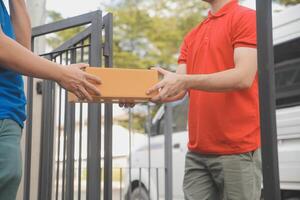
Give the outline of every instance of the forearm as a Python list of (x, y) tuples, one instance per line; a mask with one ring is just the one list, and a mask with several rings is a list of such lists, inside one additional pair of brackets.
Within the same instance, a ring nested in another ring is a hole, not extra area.
[(59, 80), (62, 75), (63, 71), (63, 67), (55, 63), (51, 62), (36, 55), (19, 44), (6, 36), (2, 32), (0, 35), (0, 59), (1, 67), (5, 67), (24, 75), (31, 76), (39, 78), (55, 80), (55, 81)]
[(246, 89), (250, 87), (251, 87), (253, 80), (248, 80), (247, 76), (243, 74), (240, 70), (239, 70), (235, 68), (228, 70), (211, 74), (189, 75), (185, 75), (184, 80), (185, 80), (186, 88), (211, 92), (224, 92), (238, 90)]
[(186, 75), (184, 78), (187, 89), (193, 89), (206, 91), (211, 92), (222, 92), (239, 90), (246, 89), (250, 88), (253, 84), (254, 79), (257, 72), (257, 52), (255, 48), (240, 47), (234, 50), (234, 61), (235, 65), (234, 68), (227, 70), (210, 74), (190, 75)]
[(11, 0), (9, 1), (10, 7), (10, 13), (12, 22), (15, 32), (16, 37), (16, 41), (25, 47), (29, 49), (31, 49), (31, 27), (30, 18), (27, 11), (25, 1), (23, 0)]

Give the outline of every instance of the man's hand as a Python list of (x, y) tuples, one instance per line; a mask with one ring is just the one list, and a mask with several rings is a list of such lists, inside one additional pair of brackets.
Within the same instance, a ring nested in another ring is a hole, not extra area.
[(156, 102), (165, 102), (175, 100), (183, 97), (186, 93), (187, 88), (186, 87), (186, 79), (184, 74), (173, 73), (159, 67), (157, 68), (153, 68), (155, 69), (161, 74), (164, 76), (163, 80), (158, 83), (152, 87), (147, 91), (147, 94), (150, 94), (158, 90), (159, 94), (155, 96), (151, 99), (151, 101)]
[(89, 66), (86, 64), (80, 63), (78, 64), (74, 64), (67, 66), (61, 68), (63, 68), (63, 72), (56, 81), (64, 88), (69, 91), (75, 94), (78, 98), (82, 100), (86, 99), (90, 101), (92, 101), (92, 95), (94, 95), (101, 96), (100, 92), (94, 84), (101, 84), (101, 80), (95, 76), (87, 73), (82, 70), (87, 67)]

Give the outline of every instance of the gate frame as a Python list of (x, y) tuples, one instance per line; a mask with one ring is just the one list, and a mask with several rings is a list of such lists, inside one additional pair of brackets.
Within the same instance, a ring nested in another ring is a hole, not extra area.
[[(258, 46), (259, 80), (261, 131), (263, 165), (264, 189), (265, 199), (270, 200), (280, 200), (278, 160), (275, 108), (274, 63), (272, 32), (272, 0), (256, 0), (257, 10), (257, 20)], [(91, 66), (101, 66), (102, 48), (104, 46), (105, 67), (112, 67), (112, 15), (108, 14), (103, 20), (106, 28), (104, 33), (110, 33), (105, 35), (105, 42), (102, 47), (96, 44), (102, 44), (102, 34), (98, 35), (98, 33), (102, 33), (102, 11), (93, 12), (46, 25), (33, 28), (32, 33), (32, 44), (34, 44), (34, 39), (39, 36), (87, 24), (92, 24), (89, 28), (77, 35), (77, 39), (87, 33), (91, 33)], [(101, 123), (97, 123), (97, 120), (88, 120), (88, 154), (87, 199), (100, 199), (100, 192), (98, 192), (100, 185), (99, 177), (101, 174), (99, 165), (101, 157), (100, 151)], [(104, 172), (104, 199), (112, 199), (112, 193), (112, 104), (105, 104), (105, 125)], [(33, 79), (29, 77), (27, 90), (28, 100), (26, 130), (25, 164), (24, 191), (24, 200), (30, 200), (30, 176), (32, 136), (32, 111)], [(51, 199), (52, 164), (53, 158), (50, 153), (53, 152), (53, 146), (49, 145), (47, 151), (41, 151), (41, 157), (40, 164), (44, 165), (49, 163), (47, 167), (51, 166), (51, 170), (44, 172), (42, 165), (40, 168), (40, 175), (39, 192), (39, 199)], [(48, 123), (43, 123), (42, 128), (42, 143), (52, 141), (53, 145), (53, 131)], [(101, 112), (101, 106), (96, 104), (92, 104), (88, 108), (89, 112), (88, 119), (97, 117)], [(53, 123), (54, 112), (49, 112), (50, 115), (43, 114), (42, 122), (49, 122)], [(51, 104), (54, 103), (54, 97), (48, 94), (48, 99), (43, 95), (43, 102)], [(52, 91), (51, 82), (44, 84), (43, 89)], [(98, 147), (99, 151), (92, 151), (89, 145)], [(72, 40), (68, 40), (63, 46), (68, 46)], [(72, 174), (68, 174), (71, 182), (72, 184)], [(101, 55), (99, 60), (95, 55)], [(71, 39), (75, 40), (76, 36)], [(43, 109), (43, 113), (47, 112)], [(98, 134), (91, 134), (93, 132)]]
[[(102, 19), (102, 12), (99, 10), (89, 13), (48, 24), (36, 27), (32, 29), (32, 49), (34, 46), (34, 39), (40, 36), (68, 29), (78, 26), (90, 24), (90, 26), (86, 29), (61, 45), (50, 53), (60, 52), (66, 50), (80, 41), (90, 36), (90, 65), (100, 67), (102, 64), (102, 54), (105, 58), (104, 63), (105, 67), (112, 67), (113, 63), (112, 38), (113, 29), (112, 22), (113, 17), (111, 13), (106, 14)], [(52, 193), (53, 152), (54, 124), (54, 111), (44, 106), (43, 107), (42, 115), (40, 164), (39, 173), (39, 190), (38, 199), (50, 200)], [(87, 169), (87, 199), (100, 199), (101, 177), (101, 120), (88, 120), (88, 146)], [(23, 200), (30, 200), (30, 185), (31, 163), (32, 136), (33, 88), (33, 78), (28, 78), (28, 84), (27, 95), (28, 99), (27, 104), (27, 112), (25, 148), (24, 183)], [(104, 135), (105, 141), (104, 154), (104, 168), (105, 172), (104, 181), (104, 199), (111, 199), (112, 183), (112, 170), (111, 166), (112, 158), (112, 142), (112, 104), (105, 104), (105, 128)], [(74, 115), (71, 119), (66, 118), (65, 130), (65, 134), (69, 133), (70, 139), (67, 152), (67, 169), (66, 199), (73, 199), (74, 170), (73, 166), (74, 142), (74, 136), (75, 109), (75, 105), (68, 104), (65, 112)], [(55, 100), (54, 89), (54, 83), (49, 81), (43, 81), (43, 105), (54, 105)], [(101, 119), (101, 104), (89, 104), (88, 109), (88, 119)], [(105, 32), (105, 40), (102, 44), (102, 31), (103, 27)]]

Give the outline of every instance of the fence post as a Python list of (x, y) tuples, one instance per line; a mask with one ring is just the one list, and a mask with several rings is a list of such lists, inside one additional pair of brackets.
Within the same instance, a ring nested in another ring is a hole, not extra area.
[(256, 0), (257, 10), (257, 25), (258, 47), (259, 85), (260, 107), (261, 138), (262, 146), (263, 181), (264, 185), (264, 199), (269, 200), (280, 200), (281, 198), (280, 194), (278, 162), (277, 137), (275, 107), (275, 88), (274, 63), (272, 25), (272, 0)]
[[(113, 122), (112, 104), (110, 103), (105, 103), (105, 109), (104, 140), (104, 195), (104, 199), (107, 200), (111, 200), (112, 198), (112, 133), (112, 120)], [(105, 67), (109, 68), (113, 67), (113, 51), (112, 47), (113, 37), (113, 31), (112, 22), (113, 18), (111, 13), (108, 13), (104, 18), (105, 40), (104, 50), (105, 62)]]
[(41, 137), (41, 142), (40, 151), (41, 149), (40, 158), (39, 176), (38, 197), (39, 200), (50, 200), (52, 192), (52, 184), (53, 150), (54, 128), (54, 115), (55, 95), (54, 88), (55, 86), (53, 82), (49, 81), (43, 81), (43, 98), (42, 102), (43, 102), (42, 116)]
[[(100, 200), (100, 176), (101, 154), (101, 104), (92, 103), (88, 105), (88, 135), (87, 170), (87, 200)], [(92, 20), (91, 25), (92, 31), (91, 29), (90, 54), (90, 65), (92, 66), (99, 67), (101, 64), (101, 55), (102, 50), (101, 46), (102, 40), (102, 12), (99, 10), (95, 15)]]
[[(71, 52), (72, 62), (76, 62), (76, 44), (82, 43), (81, 51), (83, 54), (83, 48), (89, 46), (89, 61), (91, 66), (101, 66), (102, 50), (102, 31), (103, 27), (102, 18), (102, 12), (100, 10), (49, 24), (36, 27), (32, 29), (32, 44), (34, 38), (78, 26), (88, 24), (92, 24), (83, 31), (65, 42), (60, 46), (50, 52), (40, 55), (52, 60), (59, 56), (61, 60), (60, 64), (62, 64), (62, 54)], [(55, 96), (55, 86), (53, 82), (49, 81), (43, 81), (43, 88), (42, 124), (41, 131), (42, 135), (41, 139), (39, 177), (39, 190), (38, 199), (46, 200), (51, 198), (52, 191), (53, 155), (54, 128)], [(100, 199), (101, 174), (100, 170), (101, 166), (101, 104), (90, 104), (88, 108), (88, 139), (87, 143), (88, 147), (87, 152), (87, 186), (86, 191), (87, 199), (95, 200)], [(74, 185), (74, 144), (75, 114), (75, 105), (69, 105), (65, 97), (64, 137), (63, 150), (63, 164), (62, 177), (58, 170), (55, 175), (62, 178), (61, 191), (62, 199), (73, 199)], [(26, 132), (27, 132), (26, 141), (26, 153), (24, 187), (24, 200), (30, 200), (30, 179), (31, 143), (32, 138), (31, 134), (32, 108), (32, 97), (33, 84), (32, 79), (29, 79), (28, 102), (28, 117)], [(58, 198), (58, 185), (56, 185), (56, 193), (55, 197)], [(83, 44), (86, 39), (90, 40), (88, 45)], [(112, 58), (110, 53), (109, 61), (111, 62)], [(65, 62), (69, 61), (68, 54)], [(59, 184), (58, 177), (55, 183)], [(83, 61), (83, 55), (81, 55), (81, 61)]]
[(164, 126), (165, 138), (165, 150), (164, 154), (165, 158), (165, 199), (168, 200), (172, 200), (173, 198), (173, 191), (172, 182), (173, 184), (172, 175), (172, 131), (173, 133), (172, 126), (173, 121), (172, 118), (172, 108), (170, 103), (166, 103), (168, 104), (165, 104), (165, 122)]
[[(33, 97), (33, 78), (29, 77), (27, 77), (27, 113), (26, 128), (25, 149), (24, 170), (24, 177), (23, 200), (30, 200), (31, 172), (31, 164), (32, 144), (32, 127)], [(31, 46), (33, 52), (34, 50), (34, 37), (32, 37), (31, 40)]]
[[(68, 114), (66, 120), (66, 124), (63, 125), (66, 126), (67, 133), (66, 131), (67, 137), (67, 152), (66, 173), (66, 191), (65, 196), (66, 194), (66, 200), (73, 200), (74, 198), (74, 161), (75, 141), (75, 125), (76, 127), (75, 120), (75, 105), (74, 103), (70, 103), (68, 102), (66, 106), (66, 111)], [(70, 52), (70, 60), (71, 64), (77, 63), (76, 62), (76, 53), (74, 49)]]

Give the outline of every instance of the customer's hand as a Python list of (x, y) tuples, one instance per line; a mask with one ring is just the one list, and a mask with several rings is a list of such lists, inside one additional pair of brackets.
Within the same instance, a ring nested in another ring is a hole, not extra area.
[(92, 101), (92, 95), (101, 96), (100, 92), (94, 84), (101, 84), (101, 80), (97, 77), (93, 75), (87, 73), (82, 70), (89, 66), (88, 64), (78, 63), (80, 64), (74, 64), (67, 66), (62, 67), (62, 73), (59, 77), (57, 81), (62, 87), (71, 92), (75, 94), (79, 99)]

